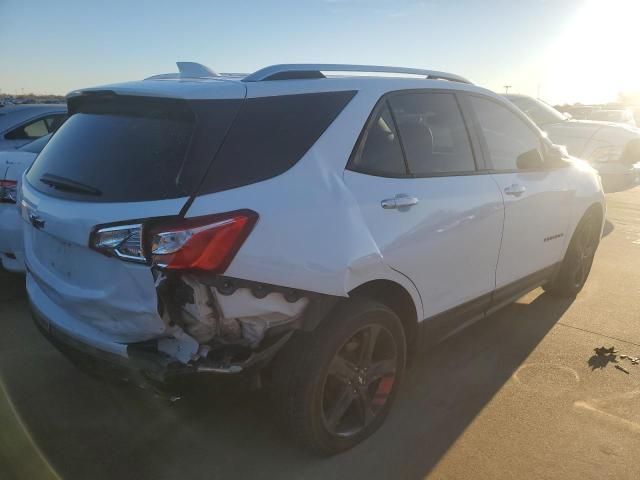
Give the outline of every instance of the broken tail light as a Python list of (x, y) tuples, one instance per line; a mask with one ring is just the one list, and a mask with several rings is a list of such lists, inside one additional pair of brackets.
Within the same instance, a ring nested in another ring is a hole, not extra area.
[(224, 272), (251, 231), (258, 218), (258, 214), (250, 210), (239, 210), (226, 213), (185, 219), (171, 220), (150, 219), (139, 223), (123, 225), (104, 225), (95, 228), (90, 239), (90, 247), (98, 252), (124, 260), (145, 263), (149, 262), (158, 267), (171, 270), (197, 270), (218, 273)]
[(258, 214), (249, 210), (240, 210), (229, 213), (184, 219), (173, 223), (154, 226), (148, 233), (150, 254), (152, 263), (159, 267), (171, 270), (197, 270), (215, 273), (223, 273), (229, 265), (253, 228), (258, 218)]
[(142, 248), (142, 224), (131, 224), (127, 225), (110, 226), (98, 229), (93, 232), (91, 236), (90, 243), (91, 248), (101, 253), (119, 258), (125, 260), (143, 263), (147, 261)]
[(17, 199), (17, 181), (7, 180), (0, 180), (0, 203), (16, 203)]

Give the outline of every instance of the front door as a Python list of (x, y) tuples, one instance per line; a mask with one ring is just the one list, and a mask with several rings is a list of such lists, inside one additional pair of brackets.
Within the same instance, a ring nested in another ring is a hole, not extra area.
[(567, 169), (545, 164), (544, 158), (544, 145), (538, 131), (516, 112), (491, 99), (477, 96), (468, 96), (469, 103), (474, 113), (483, 141), (484, 149), (493, 170), (492, 176), (502, 192), (505, 205), (504, 231), (496, 276), (496, 285), (498, 289), (530, 279), (534, 283), (546, 277), (553, 266), (562, 259), (567, 232), (572, 194), (567, 184)]

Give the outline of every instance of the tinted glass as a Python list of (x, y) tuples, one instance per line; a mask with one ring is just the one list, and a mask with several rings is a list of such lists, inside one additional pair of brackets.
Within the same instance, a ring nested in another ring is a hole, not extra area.
[(206, 194), (238, 187), (265, 180), (281, 174), (290, 168), (302, 158), (354, 96), (355, 91), (345, 91), (253, 98), (245, 100), (241, 109), (229, 132), (206, 177), (200, 193)]
[(393, 96), (390, 101), (400, 134), (410, 172), (416, 175), (427, 175), (432, 174), (470, 172), (476, 170), (467, 130), (455, 97), (451, 94), (441, 93), (417, 93)]
[(47, 128), (50, 133), (55, 131), (61, 126), (64, 121), (66, 117), (66, 115), (56, 115), (45, 118), (45, 121), (47, 125)]
[[(82, 106), (68, 119), (42, 151), (27, 176), (30, 184), (48, 194), (81, 199), (85, 201), (138, 201), (154, 199), (175, 198), (186, 194), (178, 183), (177, 178), (184, 160), (194, 126), (194, 117), (184, 104), (176, 102), (133, 100), (129, 99), (92, 103)], [(99, 190), (102, 194), (89, 196), (54, 188), (41, 182), (41, 178), (46, 174), (64, 178)]]
[(353, 170), (374, 175), (395, 177), (406, 175), (407, 173), (402, 151), (394, 123), (386, 101), (374, 120), (369, 126), (362, 140), (362, 146), (349, 167)]
[(522, 160), (526, 160), (531, 152), (541, 151), (541, 143), (535, 132), (520, 118), (513, 112), (493, 101), (473, 96), (468, 97), (478, 120), (486, 142), (493, 168), (497, 170), (511, 170), (524, 169)]
[(49, 133), (45, 120), (44, 119), (30, 124), (24, 127), (24, 130), (26, 138), (38, 138)]
[(565, 116), (557, 110), (541, 101), (529, 97), (511, 96), (506, 97), (513, 103), (535, 123), (539, 126), (567, 121), (566, 120)]

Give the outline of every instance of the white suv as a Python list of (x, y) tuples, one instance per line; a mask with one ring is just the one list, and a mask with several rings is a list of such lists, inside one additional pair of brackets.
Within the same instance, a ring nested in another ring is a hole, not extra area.
[[(533, 123), (506, 100), (455, 75), (415, 69), (344, 65), (275, 65), (245, 77), (218, 75), (196, 64), (178, 64), (182, 73), (73, 92), (68, 97), (70, 116), (27, 172), (21, 189), (28, 293), (37, 325), (63, 352), (126, 367), (162, 382), (180, 374), (245, 375), (267, 379), (285, 420), (302, 442), (325, 454), (346, 450), (374, 432), (384, 421), (398, 390), (408, 360), (419, 347), (436, 342), (540, 285), (554, 294), (573, 296), (584, 286), (600, 237), (605, 210), (598, 175), (586, 163), (562, 156)], [(356, 71), (408, 74), (403, 77), (349, 75)]]

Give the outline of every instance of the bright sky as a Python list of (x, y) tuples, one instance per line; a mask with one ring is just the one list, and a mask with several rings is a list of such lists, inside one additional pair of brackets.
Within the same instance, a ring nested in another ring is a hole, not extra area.
[(76, 88), (135, 79), (176, 70), (175, 60), (198, 61), (218, 71), (250, 72), (269, 64), (297, 62), (362, 63), (430, 68), (458, 73), (496, 91), (504, 91), (503, 85), (512, 85), (511, 91), (539, 96), (553, 103), (581, 101), (585, 103), (613, 100), (620, 91), (640, 90), (640, 63), (638, 59), (640, 0), (278, 0), (209, 1), (115, 0), (93, 1), (65, 0), (0, 0), (0, 93), (65, 93)]

